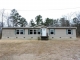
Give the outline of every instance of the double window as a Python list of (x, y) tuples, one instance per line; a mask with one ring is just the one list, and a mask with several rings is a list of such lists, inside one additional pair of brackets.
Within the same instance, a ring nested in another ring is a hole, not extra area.
[(50, 31), (50, 34), (55, 34), (55, 30), (53, 29), (48, 30)]
[(39, 29), (28, 29), (28, 34), (40, 34), (41, 32), (41, 30)]
[(24, 29), (17, 29), (15, 30), (16, 34), (24, 34), (25, 33)]
[(72, 34), (73, 33), (72, 29), (67, 29), (67, 34)]

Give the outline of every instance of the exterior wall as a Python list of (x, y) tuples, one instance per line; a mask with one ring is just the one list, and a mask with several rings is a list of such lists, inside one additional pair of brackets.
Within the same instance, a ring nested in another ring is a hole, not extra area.
[(3, 29), (2, 32), (2, 39), (23, 39), (30, 40), (34, 39), (38, 40), (38, 37), (40, 37), (40, 34), (28, 34), (28, 29), (25, 29), (25, 34), (15, 34), (15, 29)]
[[(28, 34), (28, 29), (25, 29), (25, 34), (15, 34), (15, 29), (3, 29), (2, 32), (2, 39), (19, 39), (32, 40), (39, 40), (37, 39), (41, 37), (41, 34)], [(76, 29), (71, 29), (73, 30), (73, 34), (66, 34), (66, 29), (55, 29), (55, 34), (51, 34), (49, 33), (49, 29), (46, 28), (47, 30), (48, 35), (50, 40), (60, 39), (58, 40), (62, 39), (60, 40), (65, 39), (63, 40), (72, 39), (76, 39)]]
[(15, 31), (14, 30), (16, 29), (3, 29), (2, 32), (2, 38), (8, 38), (9, 37), (10, 38), (15, 37)]
[[(56, 39), (65, 39), (63, 40), (72, 39), (76, 39), (76, 29), (72, 29), (73, 33), (71, 34), (67, 34), (66, 29), (55, 29), (55, 34), (49, 34), (49, 39), (53, 40)], [(48, 30), (49, 30), (49, 29), (48, 28)]]

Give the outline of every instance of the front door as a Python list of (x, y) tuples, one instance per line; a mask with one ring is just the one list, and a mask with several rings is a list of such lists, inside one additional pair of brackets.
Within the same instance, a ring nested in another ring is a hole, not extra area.
[(47, 36), (46, 33), (46, 28), (42, 28), (42, 36)]

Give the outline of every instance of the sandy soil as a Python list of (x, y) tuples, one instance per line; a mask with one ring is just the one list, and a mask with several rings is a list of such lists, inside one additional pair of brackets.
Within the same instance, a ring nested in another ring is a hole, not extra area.
[(76, 40), (64, 40), (66, 41), (62, 40), (51, 40), (45, 41), (31, 40), (0, 40), (0, 60), (80, 60), (80, 39), (79, 38)]

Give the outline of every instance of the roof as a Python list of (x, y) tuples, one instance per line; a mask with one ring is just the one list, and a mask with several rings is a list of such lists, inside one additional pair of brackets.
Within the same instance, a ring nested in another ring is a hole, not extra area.
[(31, 29), (35, 28), (33, 29), (38, 28), (38, 29), (41, 28), (46, 28), (51, 29), (49, 28), (60, 29), (66, 29), (70, 28), (73, 29), (77, 29), (77, 27), (4, 27), (1, 29), (28, 29), (31, 28)]

